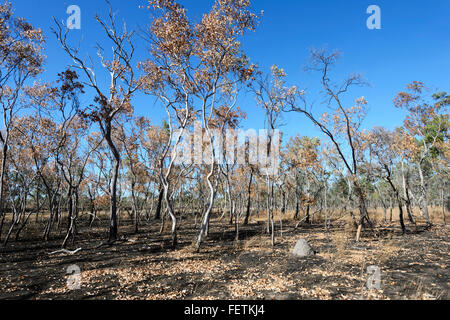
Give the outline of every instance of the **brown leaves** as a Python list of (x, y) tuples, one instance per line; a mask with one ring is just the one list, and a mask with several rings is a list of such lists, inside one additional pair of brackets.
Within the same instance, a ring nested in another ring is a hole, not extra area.
[(41, 29), (36, 29), (24, 19), (13, 16), (12, 6), (10, 2), (4, 2), (0, 7), (0, 59), (1, 63), (0, 67), (2, 71), (1, 85), (7, 82), (7, 80), (15, 74), (21, 73), (23, 77), (24, 74), (36, 75), (41, 72), (41, 68), (43, 63), (42, 46), (44, 41)]
[(61, 83), (59, 90), (61, 97), (66, 97), (67, 95), (68, 99), (74, 98), (77, 94), (84, 94), (83, 88), (85, 87), (78, 81), (78, 74), (74, 71), (68, 69), (63, 72), (58, 74), (58, 78), (57, 83)]
[(189, 59), (191, 54), (193, 44), (192, 40), (193, 32), (186, 14), (186, 10), (179, 4), (172, 0), (149, 0), (149, 8), (153, 8), (156, 12), (160, 14), (160, 17), (154, 20), (150, 29), (153, 41), (152, 54), (157, 57), (161, 57), (164, 56), (169, 59), (179, 63), (186, 59)]
[(404, 159), (411, 159), (418, 151), (418, 146), (414, 137), (408, 134), (405, 130), (400, 128), (401, 129), (396, 129), (393, 135), (393, 141), (392, 147), (394, 151)]
[(225, 106), (221, 106), (214, 110), (214, 116), (216, 117), (210, 120), (210, 128), (227, 128), (236, 129), (238, 126), (241, 120), (246, 118), (246, 113), (238, 107), (232, 110)]
[[(405, 149), (405, 151), (409, 151), (409, 156), (416, 155), (418, 160), (427, 158), (433, 149), (440, 145), (442, 140), (440, 137), (442, 133), (446, 131), (442, 116), (446, 112), (445, 108), (446, 102), (445, 93), (437, 93), (432, 96), (434, 101), (431, 101), (430, 97), (426, 95), (429, 91), (422, 82), (415, 81), (407, 86), (407, 92), (399, 92), (394, 100), (394, 105), (398, 108), (404, 109), (408, 112), (404, 122), (405, 134), (410, 137), (405, 140), (398, 139)], [(412, 140), (417, 137), (417, 142)]]
[(298, 135), (295, 137), (290, 139), (286, 147), (287, 151), (287, 157), (291, 166), (295, 168), (307, 169), (312, 168), (316, 168), (320, 167), (318, 146), (319, 147), (321, 142), (317, 139), (311, 139), (307, 137), (301, 137)]
[(150, 52), (153, 59), (140, 64), (141, 69), (147, 73), (141, 80), (146, 90), (152, 90), (165, 85), (175, 86), (177, 90), (195, 94), (199, 91), (204, 90), (211, 91), (218, 79), (232, 73), (244, 81), (249, 80), (255, 71), (255, 66), (249, 64), (245, 56), (240, 50), (240, 44), (237, 38), (243, 35), (246, 30), (253, 30), (256, 25), (257, 16), (249, 11), (250, 1), (232, 0), (218, 0), (209, 13), (205, 14), (200, 23), (196, 24), (188, 20), (186, 8), (185, 9), (173, 0), (150, 0), (149, 5), (159, 16), (154, 20), (150, 29), (150, 36), (152, 44)]

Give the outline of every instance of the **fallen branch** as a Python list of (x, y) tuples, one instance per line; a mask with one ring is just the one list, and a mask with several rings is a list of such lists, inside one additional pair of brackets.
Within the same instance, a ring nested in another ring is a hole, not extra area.
[(73, 251), (72, 251), (65, 249), (61, 249), (50, 253), (49, 255), (59, 254), (60, 253), (64, 253), (69, 255), (73, 255), (81, 251), (82, 249), (83, 248), (79, 248), (77, 249)]
[[(302, 223), (307, 220), (308, 216), (305, 217), (297, 223), (294, 229), (297, 230), (301, 223)], [(316, 214), (322, 211), (322, 209), (318, 209), (317, 211), (309, 215), (310, 218), (314, 217)]]

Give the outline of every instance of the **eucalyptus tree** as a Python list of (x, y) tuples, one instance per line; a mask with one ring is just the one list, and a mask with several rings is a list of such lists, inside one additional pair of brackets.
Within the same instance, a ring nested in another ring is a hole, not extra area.
[(109, 84), (98, 80), (99, 76), (96, 72), (96, 67), (88, 62), (93, 60), (83, 58), (79, 52), (79, 48), (71, 46), (68, 39), (69, 29), (65, 30), (63, 26), (55, 20), (56, 28), (54, 32), (63, 49), (73, 62), (71, 68), (80, 71), (83, 79), (82, 84), (87, 88), (92, 89), (95, 94), (94, 104), (88, 109), (80, 113), (80, 115), (98, 125), (113, 157), (113, 169), (111, 182), (109, 187), (110, 203), (109, 244), (118, 240), (117, 208), (118, 200), (118, 182), (121, 159), (121, 155), (114, 140), (115, 129), (114, 122), (122, 116), (133, 112), (131, 101), (133, 95), (140, 87), (139, 78), (136, 74), (134, 65), (135, 47), (133, 39), (134, 31), (128, 31), (125, 24), (121, 31), (116, 23), (115, 15), (109, 5), (109, 13), (106, 21), (97, 15), (95, 19), (102, 28), (106, 40), (110, 42), (112, 47), (112, 52), (109, 57), (101, 45), (99, 45), (97, 54), (100, 60), (101, 76), (105, 73), (109, 76)]
[(218, 115), (217, 111), (220, 105), (225, 105), (228, 110), (233, 110), (236, 103), (240, 85), (250, 82), (255, 72), (255, 65), (251, 64), (243, 51), (240, 39), (246, 32), (255, 30), (258, 20), (258, 15), (252, 12), (248, 1), (232, 0), (217, 0), (210, 11), (202, 17), (201, 21), (193, 27), (196, 35), (195, 39), (196, 57), (201, 61), (197, 68), (196, 83), (196, 96), (200, 103), (200, 112), (203, 126), (209, 141), (209, 159), (205, 159), (210, 169), (206, 179), (209, 189), (209, 204), (203, 216), (203, 220), (196, 244), (196, 249), (199, 250), (210, 221), (210, 217), (216, 196), (218, 183), (216, 160), (217, 155), (214, 146), (214, 123), (213, 118)]
[[(160, 171), (164, 169), (165, 164), (164, 161), (161, 162), (167, 146), (169, 135), (169, 128), (164, 123), (163, 126), (141, 124), (147, 127), (147, 130), (139, 136), (139, 142), (141, 147), (139, 157), (140, 161), (144, 166), (147, 172), (147, 175), (150, 179), (149, 184), (154, 186), (152, 192), (157, 194), (157, 203), (155, 211), (153, 215), (153, 220), (160, 220), (164, 197), (164, 188), (161, 181), (160, 175)], [(143, 119), (139, 120), (150, 124), (148, 119)], [(152, 209), (153, 207), (153, 200), (152, 202)]]
[(360, 217), (357, 224), (358, 228), (355, 240), (359, 241), (364, 222), (367, 222), (372, 228), (373, 226), (368, 214), (366, 200), (366, 193), (360, 179), (360, 167), (364, 157), (364, 151), (362, 147), (361, 134), (361, 125), (367, 113), (367, 102), (365, 98), (361, 97), (355, 100), (354, 105), (346, 105), (344, 97), (349, 92), (352, 87), (359, 86), (363, 86), (366, 84), (360, 75), (356, 74), (348, 77), (340, 84), (333, 83), (330, 78), (332, 68), (340, 55), (336, 52), (330, 53), (324, 50), (312, 50), (311, 55), (311, 62), (307, 69), (319, 73), (321, 85), (323, 90), (324, 105), (330, 110), (319, 116), (314, 114), (312, 110), (312, 104), (308, 102), (307, 96), (307, 92), (296, 87), (287, 89), (286, 92), (291, 94), (285, 96), (287, 99), (285, 111), (303, 114), (307, 118), (330, 140), (340, 160), (344, 165), (355, 193), (358, 200)]
[[(395, 107), (404, 109), (408, 112), (404, 123), (404, 127), (411, 136), (417, 139), (418, 148), (414, 159), (417, 165), (420, 181), (420, 206), (425, 218), (427, 224), (430, 224), (428, 196), (427, 192), (428, 186), (427, 179), (425, 176), (425, 169), (439, 146), (448, 134), (448, 127), (446, 124), (448, 121), (447, 107), (450, 103), (449, 95), (444, 92), (435, 93), (431, 98), (426, 96), (428, 90), (423, 82), (414, 81), (405, 88), (408, 90), (398, 93), (394, 101)], [(445, 120), (447, 113), (447, 122)]]
[[(30, 147), (24, 140), (20, 131), (13, 126), (10, 135), (10, 141), (11, 143), (8, 154), (8, 168), (7, 172), (8, 176), (7, 183), (7, 196), (9, 200), (9, 208), (12, 208), (12, 213), (11, 224), (7, 234), (2, 244), (6, 246), (15, 228), (16, 228), (16, 240), (18, 239), (21, 232), (27, 224), (31, 215), (41, 209), (38, 201), (36, 201), (36, 209), (26, 212), (30, 201), (29, 201), (38, 185), (38, 175), (33, 164)], [(17, 120), (16, 124), (21, 121)]]
[[(286, 156), (289, 165), (289, 169), (292, 173), (295, 183), (296, 213), (298, 217), (298, 213), (300, 201), (306, 205), (306, 215), (300, 222), (305, 221), (308, 225), (312, 216), (311, 209), (318, 201), (324, 188), (324, 184), (321, 180), (320, 173), (322, 169), (322, 165), (319, 158), (320, 154), (319, 150), (320, 142), (318, 138), (303, 137), (298, 135), (289, 140), (286, 146)], [(316, 212), (321, 212), (322, 210), (321, 205)]]
[[(406, 227), (404, 221), (403, 203), (407, 200), (401, 196), (399, 189), (394, 180), (394, 171), (399, 158), (399, 154), (396, 148), (401, 148), (402, 142), (405, 142), (404, 138), (398, 133), (391, 132), (383, 128), (379, 127), (374, 129), (367, 134), (367, 139), (370, 155), (373, 155), (376, 161), (374, 164), (375, 173), (389, 184), (390, 187), (398, 206), (400, 223), (403, 233), (406, 233)], [(409, 143), (414, 143), (415, 142), (410, 140)]]
[[(45, 241), (49, 240), (50, 234), (55, 221), (60, 221), (60, 205), (62, 198), (63, 177), (60, 171), (60, 167), (57, 162), (55, 154), (55, 150), (57, 150), (56, 130), (57, 126), (55, 122), (51, 119), (36, 112), (34, 114), (17, 119), (15, 126), (15, 130), (21, 135), (22, 141), (29, 149), (29, 155), (32, 161), (33, 167), (44, 187), (47, 205), (49, 212), (48, 218), (44, 230), (43, 237)], [(42, 89), (41, 93), (47, 91)]]
[[(194, 90), (193, 78), (195, 71), (191, 64), (194, 54), (193, 32), (184, 8), (174, 1), (156, 1), (150, 0), (149, 6), (156, 16), (147, 33), (147, 39), (150, 45), (149, 52), (150, 57), (139, 64), (144, 73), (141, 80), (144, 92), (157, 98), (159, 102), (163, 105), (168, 117), (168, 132), (163, 151), (158, 159), (159, 177), (164, 190), (162, 195), (172, 222), (172, 245), (177, 246), (177, 218), (170, 198), (172, 173), (176, 160), (177, 149), (185, 132), (194, 119), (194, 109), (192, 105)], [(173, 156), (168, 159), (169, 155)]]
[[(257, 103), (265, 112), (266, 120), (266, 125), (268, 130), (266, 140), (266, 154), (262, 155), (267, 159), (275, 160), (276, 155), (273, 146), (280, 141), (275, 141), (276, 138), (275, 131), (281, 124), (281, 117), (283, 108), (285, 108), (293, 93), (295, 93), (295, 88), (286, 88), (286, 79), (287, 75), (284, 70), (276, 66), (272, 66), (270, 75), (262, 77), (255, 82), (254, 90)], [(275, 236), (273, 211), (274, 201), (274, 182), (273, 173), (267, 172), (266, 176), (267, 198), (266, 206), (267, 218), (267, 225), (266, 232), (271, 234), (272, 244), (275, 245)]]
[(0, 239), (5, 215), (3, 210), (4, 200), (4, 195), (10, 133), (19, 112), (24, 106), (20, 101), (20, 97), (27, 80), (36, 76), (41, 72), (44, 61), (43, 50), (44, 38), (41, 30), (34, 27), (23, 18), (15, 16), (10, 2), (4, 1), (0, 6), (0, 101), (2, 122), (2, 127), (0, 131), (1, 154), (0, 181)]
[(194, 120), (200, 119), (202, 124), (201, 137), (205, 131), (208, 144), (207, 151), (203, 152), (203, 144), (200, 140), (200, 150), (193, 150), (197, 158), (204, 160), (209, 169), (206, 179), (209, 190), (208, 205), (203, 215), (202, 224), (196, 245), (198, 251), (208, 228), (210, 218), (217, 192), (217, 175), (216, 152), (214, 148), (213, 119), (221, 103), (229, 103), (237, 93), (235, 89), (238, 84), (248, 81), (256, 68), (249, 64), (238, 40), (246, 31), (255, 29), (257, 16), (251, 12), (247, 1), (229, 0), (217, 0), (210, 11), (203, 16), (200, 22), (195, 23), (188, 18), (186, 9), (173, 0), (152, 0), (148, 2), (157, 16), (148, 33), (148, 39), (151, 43), (150, 58), (141, 65), (146, 75), (143, 78), (144, 89), (149, 93), (156, 96), (167, 111), (170, 132), (166, 151), (161, 161), (161, 166), (171, 149), (173, 155), (165, 172), (159, 175), (164, 188), (166, 202), (172, 221), (172, 242), (176, 245), (176, 227), (177, 221), (169, 200), (170, 173), (176, 159), (179, 145), (184, 140), (183, 135), (188, 127), (193, 125)]

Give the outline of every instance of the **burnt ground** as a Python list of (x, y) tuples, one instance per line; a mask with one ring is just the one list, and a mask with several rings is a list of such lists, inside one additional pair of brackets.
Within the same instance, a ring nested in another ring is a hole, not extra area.
[[(384, 226), (377, 237), (367, 230), (359, 243), (354, 242), (354, 231), (344, 222), (334, 223), (327, 233), (322, 224), (304, 225), (295, 230), (293, 222), (285, 221), (283, 225), (283, 237), (277, 225), (276, 245), (272, 248), (269, 236), (265, 235), (265, 223), (260, 221), (241, 227), (239, 241), (235, 241), (234, 227), (217, 220), (213, 221), (209, 236), (199, 253), (193, 253), (192, 244), (198, 232), (193, 223), (184, 219), (179, 231), (179, 245), (174, 251), (170, 247), (170, 234), (159, 235), (159, 223), (143, 226), (138, 234), (132, 234), (132, 226), (120, 225), (120, 232), (128, 240), (111, 246), (98, 247), (106, 237), (106, 230), (99, 227), (89, 230), (86, 226), (81, 227), (75, 243), (69, 249), (83, 248), (73, 255), (62, 253), (50, 254), (61, 248), (63, 235), (53, 235), (53, 239), (47, 243), (41, 242), (39, 232), (32, 238), (10, 243), (0, 251), (0, 299), (148, 299), (152, 300), (179, 299), (211, 300), (218, 299), (267, 299), (271, 300), (328, 299), (342, 300), (353, 299), (419, 299), (442, 300), (449, 299), (449, 244), (448, 235), (449, 227), (435, 226), (428, 230), (422, 227), (412, 229), (405, 235), (401, 234), (397, 225)], [(290, 254), (298, 238), (305, 238), (318, 253), (314, 257), (296, 258)], [(381, 290), (366, 289), (367, 268), (374, 265), (381, 269)], [(81, 271), (81, 289), (69, 290), (67, 286), (67, 267), (77, 265)]]

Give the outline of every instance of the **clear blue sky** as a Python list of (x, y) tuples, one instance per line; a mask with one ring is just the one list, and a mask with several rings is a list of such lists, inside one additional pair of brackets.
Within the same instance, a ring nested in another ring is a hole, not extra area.
[[(376, 125), (391, 128), (401, 125), (404, 115), (391, 104), (395, 94), (413, 80), (424, 81), (430, 87), (450, 92), (450, 0), (420, 0), (279, 0), (252, 0), (255, 11), (265, 10), (264, 16), (256, 32), (248, 35), (243, 42), (247, 55), (267, 72), (273, 63), (283, 67), (289, 75), (289, 82), (300, 87), (315, 88), (318, 82), (317, 77), (303, 72), (310, 48), (325, 47), (339, 50), (344, 54), (335, 70), (335, 78), (340, 80), (350, 73), (359, 72), (367, 79), (372, 87), (356, 90), (351, 99), (364, 95), (369, 101), (370, 111), (365, 126), (369, 128)], [(67, 19), (66, 8), (73, 4), (80, 6), (82, 13), (82, 30), (72, 32), (73, 39), (77, 41), (82, 38), (82, 50), (96, 59), (94, 45), (102, 38), (99, 27), (93, 18), (95, 13), (106, 14), (107, 10), (104, 0), (44, 0), (38, 1), (12, 0), (17, 16), (23, 16), (34, 25), (43, 29), (47, 38), (47, 65), (43, 80), (52, 81), (70, 62), (60, 48), (50, 29), (53, 25), (53, 15), (60, 21)], [(138, 7), (147, 3), (143, 0), (111, 0), (112, 5), (118, 13), (118, 18), (126, 21), (129, 28), (144, 27), (150, 23), (149, 11)], [(300, 133), (306, 135), (318, 134), (304, 117), (290, 114), (284, 117), (285, 126), (283, 130), (289, 135)], [(255, 105), (253, 98), (249, 95), (240, 101), (249, 118), (245, 123), (245, 127), (259, 129), (264, 125), (264, 114)], [(165, 113), (146, 98), (139, 96), (134, 101), (136, 113), (150, 116), (156, 122), (160, 122)], [(180, 0), (192, 17), (197, 18), (211, 7), (213, 0)], [(366, 12), (367, 7), (373, 4), (380, 6), (382, 14), (382, 30), (369, 30), (366, 26), (366, 21), (369, 16)], [(139, 54), (145, 54), (145, 44), (138, 40)]]

